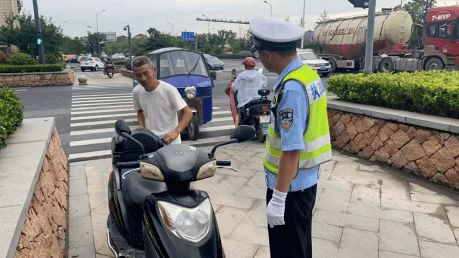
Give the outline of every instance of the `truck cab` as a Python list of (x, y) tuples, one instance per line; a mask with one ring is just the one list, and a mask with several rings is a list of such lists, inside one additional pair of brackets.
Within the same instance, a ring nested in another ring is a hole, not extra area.
[(459, 68), (459, 6), (448, 6), (446, 7), (435, 7), (428, 10), (426, 17), (426, 22), (424, 28), (424, 70), (430, 70), (433, 68), (440, 69), (455, 69)]

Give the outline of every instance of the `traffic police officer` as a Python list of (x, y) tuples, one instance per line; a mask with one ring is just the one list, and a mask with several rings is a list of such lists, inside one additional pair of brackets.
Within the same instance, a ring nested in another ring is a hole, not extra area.
[(254, 19), (250, 24), (249, 31), (253, 37), (252, 53), (261, 60), (264, 67), (271, 72), (279, 73), (279, 79), (274, 85), (273, 115), (266, 142), (266, 155), (263, 161), (266, 174), (267, 190), (266, 198), (267, 204), (267, 216), (271, 258), (312, 257), (312, 244), (311, 235), (312, 211), (314, 206), (321, 163), (331, 160), (331, 146), (329, 133), (325, 87), (317, 73), (299, 59), (296, 50), (297, 41), (304, 35), (304, 30), (300, 27), (281, 20), (269, 18)]

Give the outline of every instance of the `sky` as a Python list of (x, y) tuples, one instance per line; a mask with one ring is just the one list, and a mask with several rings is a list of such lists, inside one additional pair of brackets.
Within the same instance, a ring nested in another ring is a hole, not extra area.
[[(256, 17), (270, 17), (270, 5), (261, 0), (123, 0), (37, 0), (40, 15), (50, 18), (58, 26), (62, 27), (64, 34), (72, 37), (86, 35), (88, 31), (96, 32), (98, 26), (98, 32), (116, 32), (117, 36), (126, 35), (122, 28), (129, 23), (133, 36), (140, 33), (147, 34), (146, 29), (153, 27), (164, 33), (172, 33), (179, 36), (181, 31), (193, 31), (199, 33), (216, 33), (219, 29), (234, 30), (239, 35), (243, 35), (247, 29), (247, 25), (236, 25), (232, 24), (196, 21), (196, 18), (207, 18), (250, 21)], [(328, 16), (333, 18), (367, 12), (362, 9), (356, 9), (346, 0), (266, 0), (272, 5), (272, 17), (284, 19), (288, 17), (299, 22), (303, 11), (303, 6), (305, 2), (305, 28), (313, 30), (314, 25), (321, 13), (326, 12)], [(387, 7), (392, 7), (408, 0), (376, 0), (377, 5), (376, 10)], [(33, 14), (32, 0), (23, 0), (24, 7), (20, 13)], [(459, 0), (438, 0), (438, 5), (446, 5), (459, 4)], [(96, 15), (99, 11), (96, 22)]]

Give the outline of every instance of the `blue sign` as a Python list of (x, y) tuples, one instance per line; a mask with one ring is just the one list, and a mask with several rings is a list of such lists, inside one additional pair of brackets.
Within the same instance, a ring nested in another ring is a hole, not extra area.
[(181, 32), (181, 39), (184, 41), (194, 41), (195, 39), (195, 33), (193, 32), (188, 32), (184, 31), (186, 32)]

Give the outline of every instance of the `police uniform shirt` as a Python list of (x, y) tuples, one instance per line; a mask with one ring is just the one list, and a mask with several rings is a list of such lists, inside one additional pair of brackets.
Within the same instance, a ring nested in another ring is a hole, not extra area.
[[(284, 86), (281, 101), (277, 105), (277, 113), (276, 128), (279, 128), (277, 133), (281, 136), (281, 151), (303, 150), (305, 148), (303, 139), (305, 130), (307, 129), (308, 123), (309, 104), (305, 89), (303, 85), (296, 81), (290, 79)], [(299, 169), (296, 177), (292, 180), (289, 191), (298, 191), (303, 190), (317, 184), (319, 176), (320, 167), (319, 165), (312, 168), (303, 169)], [(284, 77), (291, 72), (297, 69), (303, 65), (302, 61), (299, 58), (294, 60), (286, 66), (279, 76), (279, 78), (273, 91), (277, 92)], [(268, 188), (274, 190), (277, 176), (271, 173), (265, 169), (267, 185)]]

